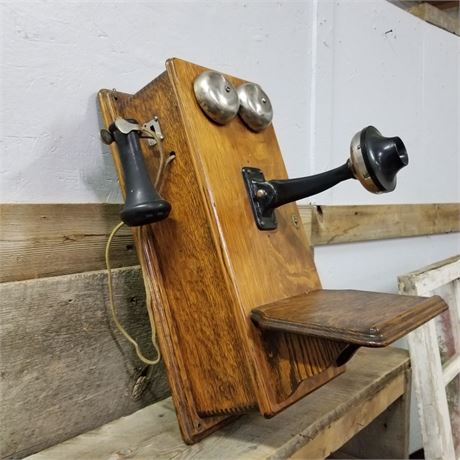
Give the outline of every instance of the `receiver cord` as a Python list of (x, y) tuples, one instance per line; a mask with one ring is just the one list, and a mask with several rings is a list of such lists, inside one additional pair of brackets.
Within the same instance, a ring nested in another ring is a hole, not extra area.
[[(119, 222), (113, 229), (108, 238), (105, 251), (105, 258), (108, 277), (108, 292), (111, 311), (114, 323), (123, 336), (134, 346), (138, 358), (147, 365), (155, 365), (160, 361), (161, 356), (156, 339), (156, 331), (153, 318), (153, 314), (151, 308), (151, 296), (149, 287), (150, 279), (147, 279), (145, 274), (143, 273), (147, 309), (151, 325), (152, 334), (151, 336), (152, 344), (155, 350), (155, 354), (156, 358), (152, 360), (145, 357), (141, 351), (138, 343), (126, 330), (120, 322), (116, 311), (113, 294), (113, 287), (112, 272), (110, 260), (110, 249), (113, 238), (125, 223)], [(169, 164), (175, 159), (175, 155), (171, 154), (165, 161), (163, 148), (159, 136), (151, 130), (143, 128), (142, 131), (146, 137), (155, 139), (158, 147), (160, 160), (154, 186), (157, 188), (163, 184), (163, 177)], [(140, 250), (141, 264), (141, 269), (144, 255)], [(138, 236), (140, 241), (141, 233), (139, 228)]]

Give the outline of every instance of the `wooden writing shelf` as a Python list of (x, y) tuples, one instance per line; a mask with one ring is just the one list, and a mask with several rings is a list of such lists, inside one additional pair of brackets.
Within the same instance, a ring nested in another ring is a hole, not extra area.
[(260, 328), (335, 340), (366, 347), (385, 347), (448, 308), (446, 304), (438, 295), (425, 299), (415, 296), (407, 296), (350, 290), (317, 290), (311, 292), (284, 299), (253, 309), (251, 317)]

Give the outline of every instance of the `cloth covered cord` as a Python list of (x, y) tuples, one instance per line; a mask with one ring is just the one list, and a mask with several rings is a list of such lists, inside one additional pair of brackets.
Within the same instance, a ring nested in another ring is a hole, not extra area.
[[(108, 279), (109, 302), (114, 323), (123, 336), (134, 346), (138, 358), (147, 365), (154, 365), (159, 363), (161, 356), (156, 339), (156, 332), (151, 305), (152, 300), (151, 295), (152, 286), (151, 281), (142, 270), (144, 284), (146, 296), (146, 304), (152, 330), (151, 338), (152, 344), (155, 350), (156, 359), (150, 359), (144, 356), (136, 340), (128, 333), (119, 320), (115, 306), (113, 294), (113, 283), (110, 259), (110, 248), (113, 239), (124, 223), (120, 221), (113, 229), (107, 241), (105, 253), (105, 257)], [(145, 137), (155, 139), (159, 155), (159, 164), (154, 184), (155, 188), (162, 185), (164, 176), (168, 166), (175, 158), (174, 154), (170, 155), (166, 160), (160, 138), (156, 133), (146, 128), (142, 128), (141, 131)], [(138, 241), (142, 241), (142, 227), (138, 227), (137, 232)], [(145, 258), (142, 248), (138, 256), (142, 258), (141, 265)]]

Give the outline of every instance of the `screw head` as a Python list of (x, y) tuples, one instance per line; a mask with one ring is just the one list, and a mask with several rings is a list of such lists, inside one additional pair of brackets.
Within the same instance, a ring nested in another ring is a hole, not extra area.
[(299, 226), (299, 220), (297, 215), (296, 214), (292, 214), (291, 217), (291, 221), (296, 228), (300, 227)]
[(100, 134), (103, 143), (107, 144), (105, 145), (110, 145), (114, 140), (114, 139), (111, 132), (109, 130), (105, 129), (101, 129)]
[(255, 194), (257, 199), (260, 200), (264, 199), (267, 195), (267, 194), (266, 190), (262, 189), (258, 189)]

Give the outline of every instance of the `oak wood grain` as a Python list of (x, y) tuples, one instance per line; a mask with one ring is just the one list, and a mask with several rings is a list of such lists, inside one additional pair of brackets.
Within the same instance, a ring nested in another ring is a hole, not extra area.
[(374, 347), (382, 347), (388, 345), (449, 308), (441, 297), (433, 296), (429, 298), (349, 290), (327, 290), (323, 289), (281, 300), (277, 302), (256, 308), (252, 312), (251, 317), (261, 328), (336, 340), (361, 346)]
[[(107, 127), (117, 115), (140, 120), (149, 120), (155, 115), (159, 117), (165, 139), (163, 146), (166, 152), (175, 151), (177, 156), (169, 171), (162, 195), (174, 204), (170, 218), (156, 225), (144, 227), (141, 232), (133, 232), (143, 271), (152, 282), (149, 287), (152, 298), (151, 308), (153, 312), (181, 430), (186, 442), (195, 442), (228, 419), (228, 415), (247, 410), (255, 404), (246, 362), (239, 347), (231, 311), (228, 307), (231, 295), (225, 282), (220, 282), (221, 263), (206, 210), (200, 203), (201, 191), (169, 75), (165, 73), (133, 96), (104, 90), (99, 93), (99, 100)], [(155, 178), (158, 159), (155, 151), (143, 143), (144, 158), (151, 178)], [(124, 179), (120, 167), (116, 146), (112, 145), (112, 151), (121, 186), (124, 191)], [(211, 412), (225, 416), (202, 418)], [(217, 322), (221, 327), (212, 327)]]
[[(165, 140), (164, 148), (177, 154), (163, 191), (164, 196), (175, 204), (168, 220), (134, 235), (143, 270), (157, 286), (156, 301), (151, 304), (158, 327), (160, 343), (164, 350), (172, 390), (185, 440), (192, 442), (220, 419), (208, 419), (210, 415), (244, 412), (257, 405), (264, 415), (272, 415), (343, 371), (331, 364), (330, 354), (336, 347), (315, 347), (315, 341), (302, 337), (285, 337), (281, 334), (263, 336), (250, 321), (249, 312), (254, 305), (319, 286), (319, 281), (306, 238), (301, 226), (293, 224), (293, 215), (300, 221), (296, 204), (285, 206), (279, 217), (280, 230), (266, 234), (257, 231), (244, 192), (241, 168), (249, 163), (266, 165), (268, 174), (285, 177), (286, 173), (272, 127), (256, 136), (237, 119), (225, 127), (211, 124), (196, 103), (192, 88), (193, 79), (205, 69), (183, 61), (170, 59), (165, 73), (133, 96), (101, 90), (99, 98), (106, 126), (118, 115), (143, 121), (159, 115)], [(309, 368), (314, 378), (305, 379), (308, 353), (303, 349), (310, 347), (325, 357)], [(157, 164), (154, 152), (144, 146), (144, 155), (150, 175), (154, 177)], [(124, 185), (117, 149), (113, 146), (114, 159), (123, 190)], [(254, 270), (261, 262), (266, 264), (265, 270)], [(291, 378), (277, 379), (280, 372)], [(268, 348), (273, 353), (269, 363)], [(241, 232), (241, 227), (248, 228), (248, 232)]]
[[(301, 351), (308, 340), (301, 337), (285, 337), (281, 334), (262, 336), (249, 321), (249, 312), (255, 306), (277, 299), (319, 287), (319, 280), (303, 229), (292, 222), (300, 220), (297, 206), (293, 203), (286, 205), (277, 212), (278, 230), (261, 233), (255, 224), (243, 182), (241, 170), (245, 166), (256, 166), (262, 169), (267, 177), (287, 178), (285, 168), (272, 126), (259, 133), (251, 132), (238, 117), (223, 127), (211, 123), (198, 106), (192, 90), (194, 79), (206, 69), (180, 60), (171, 60), (168, 69), (174, 77), (178, 100), (197, 169), (205, 186), (204, 205), (208, 208), (220, 242), (223, 270), (237, 297), (237, 304), (233, 303), (235, 311), (235, 325), (241, 336), (240, 345), (250, 360), (253, 380), (259, 409), (266, 416), (272, 415), (341, 371), (330, 369), (320, 377), (307, 383), (293, 378), (281, 385), (281, 380), (276, 379), (273, 363), (283, 367), (283, 372), (292, 376), (301, 374), (298, 368), (305, 356)], [(234, 85), (242, 84), (242, 80), (228, 76)], [(269, 364), (267, 358), (269, 350), (274, 356)], [(326, 370), (317, 368), (319, 374)]]

